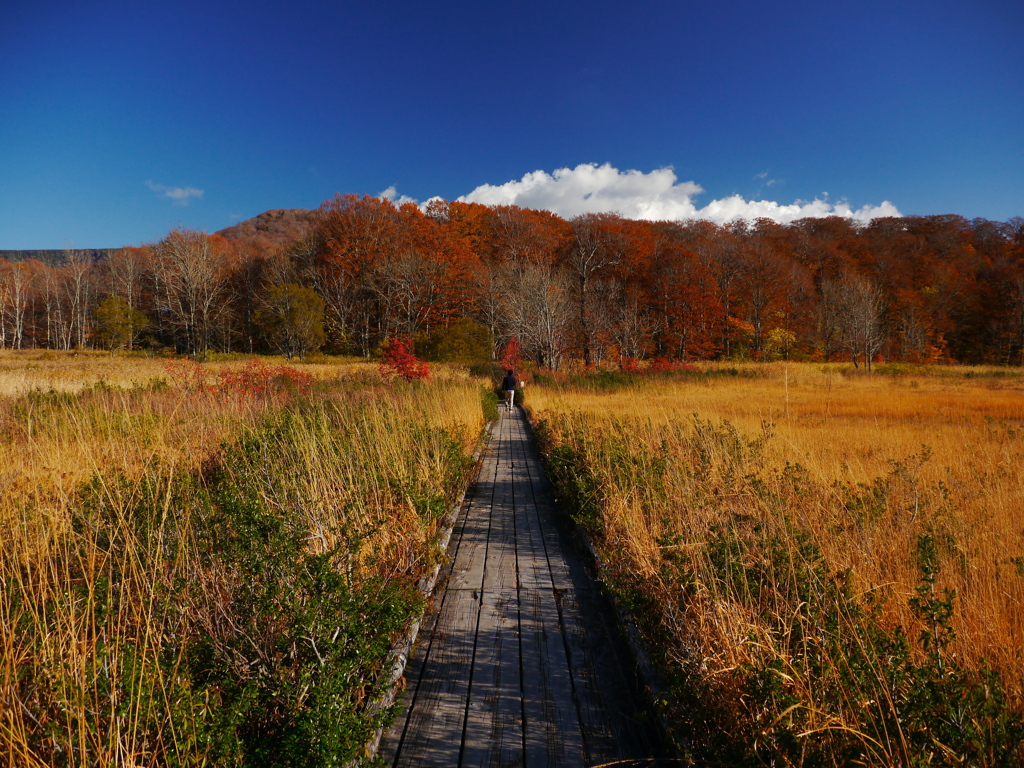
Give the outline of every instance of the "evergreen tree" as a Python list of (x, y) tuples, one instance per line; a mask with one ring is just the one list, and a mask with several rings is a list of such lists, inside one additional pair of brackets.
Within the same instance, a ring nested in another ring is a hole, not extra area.
[(92, 340), (95, 345), (112, 351), (118, 349), (130, 349), (150, 324), (148, 316), (144, 312), (134, 309), (121, 297), (111, 296), (99, 304), (93, 312), (94, 325), (92, 332)]

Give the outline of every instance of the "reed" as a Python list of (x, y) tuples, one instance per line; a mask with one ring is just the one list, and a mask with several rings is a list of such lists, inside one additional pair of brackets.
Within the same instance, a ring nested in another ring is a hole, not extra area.
[(635, 611), (669, 681), (669, 712), (681, 741), (709, 756), (778, 764), (969, 765), (1010, 765), (1020, 761), (1024, 632), (1024, 539), (1018, 511), (1024, 507), (1024, 381), (1018, 372), (994, 369), (893, 370), (868, 377), (834, 366), (777, 364), (742, 367), (714, 365), (676, 376), (568, 380), (527, 390), (561, 496), (596, 538), (607, 579)]
[[(275, 366), (269, 378), (247, 375), (243, 360), (206, 364), (185, 382), (147, 361), (121, 360), (115, 378), (104, 357), (50, 360), (68, 385), (60, 389), (32, 389), (0, 400), (0, 695), (0, 753), (9, 765), (337, 765), (356, 758), (382, 716), (366, 706), (382, 679), (382, 665), (393, 637), (423, 608), (414, 583), (440, 556), (434, 539), (438, 520), (462, 487), (481, 427), (481, 386), (453, 374), (429, 385), (384, 383), (373, 370), (334, 370), (307, 379)], [(0, 391), (22, 387), (24, 356), (3, 356)]]

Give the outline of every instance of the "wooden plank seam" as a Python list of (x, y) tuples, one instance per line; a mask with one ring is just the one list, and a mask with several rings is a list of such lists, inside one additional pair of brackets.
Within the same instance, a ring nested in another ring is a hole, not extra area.
[[(385, 668), (391, 668), (384, 692), (369, 705), (370, 712), (375, 714), (392, 706), (396, 700), (411, 652), (415, 645), (423, 619), (421, 614), (409, 626), (405, 633), (393, 644), (385, 662)], [(476, 480), (482, 465), (481, 458), (484, 448), (493, 439), (495, 426), (500, 423), (500, 418), (488, 424), (472, 458), (475, 466), (453, 507), (443, 518), (443, 527), (438, 542), (440, 551), (446, 553), (456, 521), (469, 489)], [(439, 561), (429, 574), (418, 581), (417, 588), (426, 600), (432, 597), (442, 565)], [(374, 758), (379, 750), (386, 726), (375, 728), (373, 738), (365, 745), (364, 754), (367, 760)], [(362, 761), (358, 759), (346, 764), (346, 768), (353, 768)]]

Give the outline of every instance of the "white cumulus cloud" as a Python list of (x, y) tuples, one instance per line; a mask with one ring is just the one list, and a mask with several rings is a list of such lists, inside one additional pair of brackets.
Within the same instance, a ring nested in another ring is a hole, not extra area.
[[(788, 223), (801, 218), (839, 216), (863, 222), (882, 216), (900, 216), (898, 209), (888, 201), (854, 210), (844, 200), (833, 204), (827, 198), (786, 204), (763, 200), (748, 200), (736, 195), (712, 201), (699, 209), (693, 199), (705, 190), (693, 181), (679, 181), (671, 166), (646, 173), (636, 170), (621, 171), (607, 163), (603, 165), (582, 164), (573, 169), (563, 168), (550, 173), (539, 170), (500, 185), (483, 184), (457, 200), (488, 205), (515, 205), (528, 208), (545, 209), (567, 218), (585, 213), (616, 212), (628, 218), (650, 220), (706, 219), (721, 224), (740, 219), (768, 218), (780, 223)], [(393, 197), (396, 193), (393, 187), (385, 191)], [(754, 178), (767, 180), (766, 172)]]
[(174, 205), (184, 206), (188, 205), (193, 198), (200, 198), (204, 195), (204, 190), (190, 187), (170, 187), (147, 180), (145, 183), (148, 188), (159, 196), (163, 198), (171, 200)]
[(404, 195), (398, 196), (396, 185), (392, 185), (378, 194), (377, 197), (391, 202), (398, 206), (404, 205), (406, 203), (419, 203), (416, 200), (408, 196)]
[(550, 210), (564, 217), (595, 212), (617, 212), (628, 218), (655, 220), (693, 218), (696, 209), (691, 199), (704, 190), (692, 181), (679, 183), (672, 168), (664, 168), (645, 173), (636, 170), (620, 171), (607, 163), (600, 166), (593, 164), (580, 164), (575, 169), (561, 168), (550, 174), (541, 170), (526, 174), (520, 181), (511, 181), (501, 185), (482, 185), (458, 200), (465, 202), (474, 202), (489, 205), (517, 205), (521, 207)]

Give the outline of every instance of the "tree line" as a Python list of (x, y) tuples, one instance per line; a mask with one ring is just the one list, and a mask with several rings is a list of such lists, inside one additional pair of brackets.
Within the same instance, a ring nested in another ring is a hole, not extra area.
[(176, 229), (155, 244), (117, 249), (98, 259), (70, 249), (61, 264), (0, 261), (0, 348), (125, 348), (139, 345), (202, 357), (210, 351), (274, 352), (300, 356), (313, 349), (370, 356), (393, 337), (414, 339), (422, 349), (445, 349), (445, 334), (476, 334), (495, 355), (514, 337), (526, 358), (555, 369), (574, 358), (598, 367), (657, 357), (680, 361), (717, 358), (846, 360), (869, 367), (880, 358), (922, 362), (1024, 364), (1024, 218), (1001, 222), (950, 215), (877, 219), (864, 226), (840, 217), (805, 219), (784, 226), (765, 219), (717, 225), (707, 221), (651, 222), (630, 220), (614, 214), (585, 214), (567, 220), (547, 211), (434, 200), (423, 209), (368, 196), (339, 195), (303, 217), (302, 225), (285, 244)]

